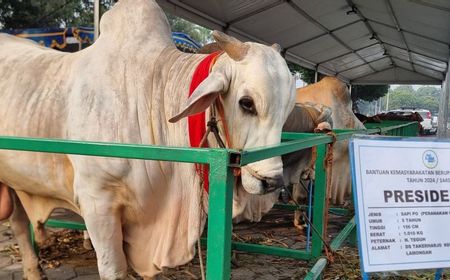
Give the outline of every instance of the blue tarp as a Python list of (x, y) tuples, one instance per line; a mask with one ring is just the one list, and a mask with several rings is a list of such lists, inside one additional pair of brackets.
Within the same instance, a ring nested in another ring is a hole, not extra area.
[(178, 48), (190, 50), (190, 52), (197, 52), (197, 50), (201, 48), (201, 45), (200, 45), (196, 42), (188, 35), (184, 33), (178, 32), (172, 32), (172, 38)]
[[(75, 37), (80, 43), (87, 44), (92, 44), (94, 37), (94, 30), (90, 27), (70, 27), (68, 28), (50, 28), (28, 29), (18, 29), (0, 30), (0, 32), (8, 33), (17, 36), (30, 39), (44, 46), (59, 49), (64, 49), (67, 45), (67, 37)], [(173, 32), (172, 35), (173, 40), (177, 47), (183, 51), (195, 53), (202, 46), (196, 42), (187, 34), (179, 32)]]

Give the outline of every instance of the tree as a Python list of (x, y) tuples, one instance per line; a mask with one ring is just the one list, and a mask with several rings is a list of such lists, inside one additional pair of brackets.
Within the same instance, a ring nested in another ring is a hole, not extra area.
[[(92, 0), (22, 0), (0, 0), (0, 27), (7, 29), (17, 29), (34, 28), (55, 27), (82, 26), (92, 26), (93, 22), (93, 6), (94, 4)], [(101, 12), (104, 12), (112, 6), (115, 0), (101, 0)]]
[(402, 91), (398, 91), (398, 92), (395, 91), (390, 95), (389, 108), (390, 109), (412, 108), (415, 108), (418, 103), (416, 96), (409, 92)]
[(439, 98), (439, 97), (441, 93), (440, 89), (438, 87), (428, 86), (424, 86), (419, 88), (416, 90), (417, 95), (424, 96), (430, 96)]
[(193, 39), (197, 42), (203, 45), (212, 42), (212, 31), (208, 29), (198, 25), (192, 23), (179, 17), (166, 13), (170, 26), (172, 31), (178, 32), (182, 32), (187, 34)]
[(290, 70), (292, 74), (294, 74), (298, 73), (303, 81), (308, 84), (314, 83), (315, 75), (315, 71), (305, 68), (297, 64), (290, 62), (288, 62), (288, 67)]
[(379, 99), (387, 94), (389, 90), (390, 85), (356, 85), (352, 86), (352, 94), (351, 94), (353, 105), (353, 109), (356, 111), (358, 104), (361, 100), (371, 102)]
[[(0, 0), (0, 28), (11, 29), (41, 28), (56, 27), (81, 26), (92, 26), (94, 17), (93, 13), (94, 7), (94, 0), (4, 0)], [(172, 30), (185, 33), (191, 36), (193, 39), (201, 44), (205, 44), (212, 41), (212, 31), (208, 29), (192, 23), (179, 17), (168, 14), (167, 15)], [(107, 11), (117, 0), (101, 0), (101, 14)]]
[[(382, 97), (387, 93), (389, 89), (389, 85), (356, 85), (352, 87), (352, 95), (353, 107), (355, 108), (360, 100), (362, 100), (370, 102), (378, 99)], [(315, 71), (300, 66), (293, 63), (288, 63), (288, 66), (292, 73), (299, 73), (303, 81), (309, 84), (314, 83)], [(323, 74), (319, 74), (318, 77), (319, 80), (325, 76)]]
[(437, 114), (439, 107), (439, 101), (441, 92), (440, 88), (427, 86), (421, 87), (416, 90), (411, 86), (401, 86), (389, 91), (389, 109), (399, 109), (403, 107), (407, 107), (421, 109), (425, 109), (430, 110), (432, 114)]

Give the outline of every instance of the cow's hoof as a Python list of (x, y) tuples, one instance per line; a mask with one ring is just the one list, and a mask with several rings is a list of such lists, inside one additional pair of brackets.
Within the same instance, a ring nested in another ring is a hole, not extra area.
[(294, 213), (294, 218), (293, 223), (295, 228), (296, 228), (300, 231), (304, 233), (304, 223), (302, 219), (302, 211), (296, 210)]
[(92, 244), (90, 239), (84, 239), (83, 243), (83, 247), (87, 250), (92, 250), (93, 248)]
[(41, 269), (32, 269), (34, 270), (29, 270), (24, 273), (23, 278), (25, 280), (47, 280), (47, 277)]
[(286, 189), (283, 188), (281, 191), (280, 196), (281, 201), (285, 204), (288, 204), (290, 199), (290, 195), (289, 194), (286, 190)]
[(296, 228), (303, 233), (304, 231), (304, 227), (302, 225), (298, 224), (295, 224), (294, 222), (294, 227)]
[(232, 253), (231, 259), (231, 263), (233, 268), (239, 268), (240, 266), (238, 262), (237, 254), (234, 250)]

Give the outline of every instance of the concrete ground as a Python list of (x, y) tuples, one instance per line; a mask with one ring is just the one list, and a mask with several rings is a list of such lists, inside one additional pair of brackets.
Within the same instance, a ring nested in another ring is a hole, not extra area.
[[(18, 251), (18, 247), (8, 223), (0, 224), (0, 280), (22, 280), (22, 264), (20, 258), (13, 252)], [(99, 278), (96, 265), (90, 266), (76, 267), (64, 264), (55, 268), (48, 268), (44, 270), (49, 280), (67, 280), (71, 279), (76, 280), (98, 280)]]
[[(44, 245), (40, 252), (41, 258), (41, 264), (49, 280), (88, 280), (99, 279), (94, 252), (85, 250), (82, 245), (82, 233), (66, 230), (56, 230), (50, 237), (49, 245)], [(243, 241), (287, 248), (305, 248), (305, 236), (292, 226), (293, 212), (286, 210), (273, 210), (259, 223), (244, 223), (234, 226), (234, 240)], [(301, 279), (311, 267), (311, 263), (291, 259), (262, 255), (258, 255), (235, 252), (236, 261), (232, 267), (232, 280), (260, 279), (265, 280), (276, 280)], [(0, 224), (0, 280), (15, 280), (22, 279), (22, 267), (17, 245), (8, 223)], [(165, 269), (163, 273), (157, 277), (158, 280), (177, 279), (175, 280), (202, 279), (197, 255), (190, 263), (175, 269)], [(330, 227), (329, 232), (335, 235), (348, 218), (338, 218), (339, 221)], [(129, 277), (133, 279), (141, 279), (138, 277)], [(332, 278), (336, 280), (345, 278)], [(206, 255), (205, 250), (202, 257)]]

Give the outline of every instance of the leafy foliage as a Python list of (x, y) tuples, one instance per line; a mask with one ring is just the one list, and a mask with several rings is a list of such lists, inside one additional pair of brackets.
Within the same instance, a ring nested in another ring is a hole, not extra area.
[(189, 35), (193, 39), (197, 42), (203, 45), (212, 42), (212, 31), (208, 29), (198, 25), (192, 23), (179, 17), (166, 13), (172, 31), (181, 32)]
[[(92, 26), (94, 17), (93, 13), (94, 7), (94, 0), (11, 0), (0, 0), (0, 28), (11, 29), (41, 28), (50, 27), (83, 26)], [(175, 16), (167, 14), (169, 22), (173, 31), (183, 32), (190, 35), (193, 39), (202, 44), (204, 44), (212, 41), (211, 35), (212, 31)], [(101, 14), (107, 11), (116, 1), (114, 0), (101, 0)]]
[[(369, 101), (373, 101), (378, 99), (383, 96), (387, 93), (389, 89), (389, 85), (356, 85), (352, 87), (352, 101), (355, 106), (359, 100)], [(314, 83), (315, 71), (300, 66), (293, 63), (288, 63), (288, 66), (292, 73), (299, 73), (303, 81), (309, 84)], [(319, 74), (319, 81), (324, 75)]]
[[(425, 109), (431, 110), (432, 114), (437, 114), (439, 107), (439, 101), (441, 93), (440, 89), (436, 87), (428, 86), (421, 87), (416, 90), (411, 86), (401, 86), (389, 91), (389, 110), (394, 109), (398, 109), (402, 107), (407, 107)], [(385, 98), (384, 103), (386, 109), (387, 98)]]
[[(7, 29), (41, 28), (46, 27), (86, 26), (92, 26), (93, 22), (93, 14), (94, 4), (92, 0), (20, 0), (0, 0), (0, 27)], [(115, 0), (101, 0), (101, 13), (105, 12), (110, 7), (114, 4)]]
[(388, 85), (356, 85), (352, 86), (352, 95), (351, 93), (353, 109), (354, 111), (358, 111), (358, 106), (360, 106), (361, 102), (361, 101), (365, 101), (370, 102), (377, 100), (387, 94), (390, 86)]
[(299, 73), (301, 78), (305, 83), (309, 84), (314, 83), (315, 73), (315, 71), (313, 70), (308, 69), (294, 63), (288, 62), (288, 67), (290, 70), (292, 74), (294, 74)]
[(371, 102), (380, 98), (387, 94), (389, 89), (389, 85), (354, 85), (352, 88), (352, 99), (357, 100), (362, 100)]

